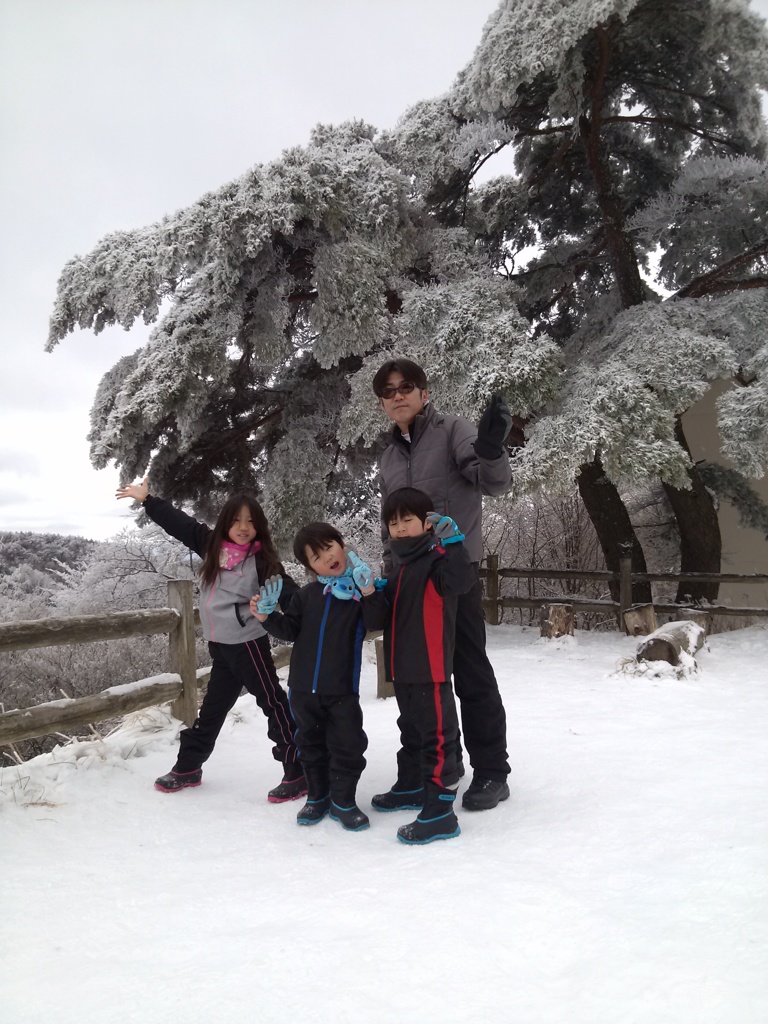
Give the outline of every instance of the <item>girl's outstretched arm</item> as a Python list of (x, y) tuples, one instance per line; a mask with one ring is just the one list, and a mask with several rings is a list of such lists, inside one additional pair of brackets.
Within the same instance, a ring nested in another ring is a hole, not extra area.
[(149, 494), (147, 477), (139, 484), (130, 484), (117, 489), (116, 494), (117, 499), (128, 497), (140, 502), (149, 518), (171, 536), (180, 541), (203, 558), (211, 530), (206, 524), (199, 522), (181, 510), (174, 507), (170, 502)]
[(148, 484), (148, 478), (146, 477), (138, 484), (130, 484), (117, 489), (116, 494), (116, 499), (130, 498), (143, 504), (149, 493)]

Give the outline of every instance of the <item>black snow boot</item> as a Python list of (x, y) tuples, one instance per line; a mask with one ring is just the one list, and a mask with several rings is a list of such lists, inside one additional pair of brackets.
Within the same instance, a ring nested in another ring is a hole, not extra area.
[(439, 839), (449, 839), (460, 835), (460, 829), (457, 818), (453, 810), (453, 805), (456, 795), (455, 791), (429, 786), (426, 791), (427, 796), (423, 809), (414, 821), (399, 828), (397, 832), (398, 839), (406, 844), (423, 845)]
[(356, 804), (356, 791), (358, 780), (355, 776), (337, 775), (332, 778), (331, 785), (331, 800), (330, 815), (331, 819), (339, 822), (345, 830), (354, 831), (360, 831), (369, 827), (370, 823), (369, 818)]
[(330, 814), (331, 819), (340, 823), (345, 830), (354, 831), (360, 831), (366, 829), (370, 826), (370, 821), (367, 815), (354, 803), (348, 806), (338, 806), (335, 801), (331, 801)]
[(186, 772), (178, 772), (173, 770), (155, 780), (154, 787), (160, 791), (165, 792), (176, 792), (186, 788), (193, 788), (201, 785), (202, 773), (202, 767), (192, 771)]
[(326, 796), (316, 799), (308, 798), (304, 806), (297, 814), (297, 823), (300, 825), (313, 825), (319, 822), (328, 814), (331, 804), (330, 794)]
[(268, 792), (268, 801), (274, 803), (288, 802), (299, 798), (307, 794), (307, 783), (302, 765), (296, 762), (284, 765), (284, 777), (280, 784)]
[(389, 812), (406, 809), (420, 809), (424, 806), (425, 796), (424, 786), (415, 787), (411, 784), (397, 781), (388, 793), (375, 795), (371, 800), (372, 806), (377, 810), (383, 812)]
[(331, 804), (329, 775), (326, 768), (313, 767), (305, 769), (308, 792), (308, 798), (304, 806), (297, 814), (297, 824), (302, 825), (315, 825), (324, 818), (328, 812)]
[(462, 798), (462, 805), (465, 810), (475, 811), (493, 809), (501, 802), (508, 799), (510, 795), (509, 785), (504, 781), (495, 780), (479, 777), (476, 774)]

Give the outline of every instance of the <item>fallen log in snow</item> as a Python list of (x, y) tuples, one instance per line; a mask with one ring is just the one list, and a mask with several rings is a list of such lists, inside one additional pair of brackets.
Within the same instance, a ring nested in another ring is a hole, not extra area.
[(639, 644), (636, 655), (637, 661), (665, 661), (674, 666), (679, 664), (683, 654), (692, 658), (701, 647), (706, 635), (705, 629), (697, 623), (689, 620), (666, 623), (649, 635)]

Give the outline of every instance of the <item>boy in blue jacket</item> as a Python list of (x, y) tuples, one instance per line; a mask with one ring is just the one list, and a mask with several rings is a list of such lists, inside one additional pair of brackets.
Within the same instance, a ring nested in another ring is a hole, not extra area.
[(458, 718), (451, 681), (458, 597), (472, 588), (475, 579), (470, 559), (463, 545), (463, 535), (452, 518), (434, 513), (430, 497), (416, 488), (404, 487), (389, 493), (382, 507), (382, 521), (389, 533), (393, 566), (384, 592), (390, 607), (384, 638), (387, 678), (392, 679), (400, 713), (401, 748), (398, 754), (398, 780), (389, 792), (375, 796), (371, 802), (376, 810), (391, 811), (407, 808), (422, 808), (416, 820), (397, 829), (398, 838), (408, 844), (423, 844), (460, 835), (460, 828), (453, 808), (458, 780)]
[(288, 679), (289, 699), (297, 729), (296, 740), (308, 784), (308, 800), (296, 817), (300, 825), (314, 825), (328, 814), (347, 830), (358, 831), (369, 827), (369, 819), (356, 804), (356, 787), (366, 763), (364, 755), (368, 742), (364, 729), (358, 693), (363, 641), (367, 630), (382, 630), (386, 616), (386, 600), (374, 587), (371, 570), (354, 552), (345, 550), (343, 538), (331, 524), (317, 522), (300, 529), (294, 542), (295, 558), (318, 578), (299, 590), (283, 613), (276, 609), (282, 581), (277, 577), (268, 581), (251, 601), (251, 611), (271, 636), (294, 643)]

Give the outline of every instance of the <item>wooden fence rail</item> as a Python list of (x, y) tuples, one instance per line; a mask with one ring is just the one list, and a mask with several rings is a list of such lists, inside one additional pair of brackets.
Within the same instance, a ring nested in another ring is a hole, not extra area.
[(147, 636), (173, 632), (180, 624), (180, 613), (172, 607), (155, 609), (146, 609), (105, 614), (0, 623), (0, 652), (6, 652), (43, 647), (92, 642), (143, 635)]
[[(172, 700), (172, 715), (191, 727), (197, 714), (198, 687), (209, 678), (210, 669), (196, 669), (194, 628), (200, 617), (193, 605), (193, 585), (190, 580), (168, 582), (168, 607), (95, 615), (0, 623), (0, 653), (36, 648), (166, 633), (169, 637), (167, 673), (115, 687), (87, 697), (56, 700), (32, 707), (0, 713), (0, 746), (82, 725), (94, 723)], [(502, 608), (541, 608), (557, 602), (572, 605), (574, 612), (607, 612), (620, 618), (631, 605), (632, 581), (672, 581), (767, 582), (768, 575), (689, 573), (631, 573), (631, 559), (622, 559), (619, 573), (597, 570), (551, 570), (528, 568), (499, 568), (497, 555), (490, 555), (480, 573), (485, 583), (484, 607), (488, 624), (498, 625)], [(500, 579), (517, 577), (556, 580), (594, 580), (619, 581), (620, 600), (581, 599), (573, 594), (538, 598), (500, 597)], [(657, 612), (672, 613), (695, 608), (713, 615), (768, 616), (768, 608), (739, 608), (718, 605), (654, 604)], [(392, 695), (392, 686), (384, 677), (381, 637), (376, 640), (379, 698)], [(272, 652), (277, 668), (289, 662), (291, 647), (279, 647)]]
[(147, 707), (171, 701), (176, 702), (182, 693), (182, 682), (176, 673), (169, 674), (110, 688), (94, 695), (80, 698), (55, 700), (25, 709), (13, 710), (0, 714), (0, 745), (9, 744), (79, 726), (88, 725), (129, 713)]
[(197, 710), (198, 673), (196, 666), (192, 581), (176, 581), (168, 582), (168, 607), (95, 615), (0, 623), (0, 652), (108, 640), (143, 635), (169, 634), (168, 674), (111, 688), (91, 696), (53, 701), (30, 708), (13, 710), (0, 714), (0, 744), (9, 744), (74, 726), (97, 722), (173, 699), (172, 714), (192, 726)]
[[(81, 725), (92, 724), (172, 700), (171, 713), (190, 727), (197, 716), (198, 688), (210, 677), (210, 669), (196, 669), (195, 624), (199, 624), (199, 614), (193, 605), (193, 583), (188, 580), (174, 580), (167, 584), (167, 607), (93, 615), (0, 623), (0, 653), (43, 647), (103, 641), (138, 636), (168, 634), (168, 671), (161, 675), (109, 688), (94, 695), (78, 698), (63, 698), (27, 708), (0, 713), (0, 745), (6, 745)], [(272, 652), (277, 667), (287, 664), (290, 658), (290, 647), (280, 647)]]
[[(499, 568), (497, 555), (489, 555), (480, 573), (485, 583), (485, 595), (483, 601), (487, 623), (494, 625), (500, 623), (500, 609), (541, 608), (557, 602), (571, 604), (575, 612), (603, 612), (615, 614), (621, 624), (623, 614), (632, 604), (632, 582), (717, 582), (768, 583), (768, 574), (670, 573), (632, 573), (630, 558), (621, 558), (619, 573), (607, 570), (554, 570), (531, 568)], [(519, 578), (553, 580), (582, 580), (619, 582), (619, 600), (585, 599), (571, 594), (543, 597), (500, 597), (500, 581), (504, 578)], [(768, 608), (735, 607), (726, 605), (660, 604), (654, 603), (655, 610), (665, 614), (678, 612), (685, 609), (703, 611), (713, 615), (768, 617)]]

